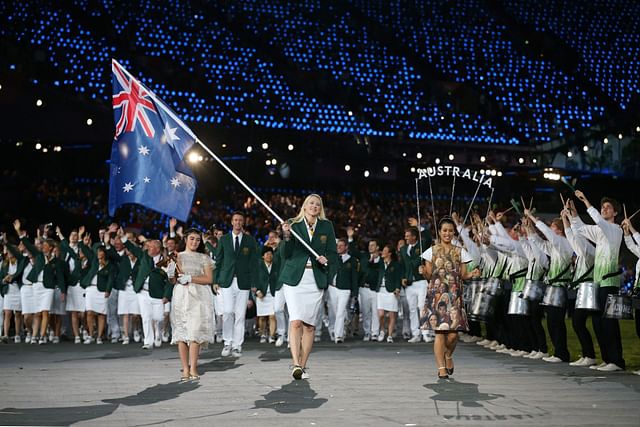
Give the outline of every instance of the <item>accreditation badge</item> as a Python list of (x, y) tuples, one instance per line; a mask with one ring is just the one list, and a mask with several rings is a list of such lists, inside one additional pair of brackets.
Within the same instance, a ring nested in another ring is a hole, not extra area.
[(320, 235), (320, 242), (324, 244), (327, 242), (327, 235)]
[(242, 253), (245, 255), (249, 255), (250, 249), (246, 247), (242, 249)]

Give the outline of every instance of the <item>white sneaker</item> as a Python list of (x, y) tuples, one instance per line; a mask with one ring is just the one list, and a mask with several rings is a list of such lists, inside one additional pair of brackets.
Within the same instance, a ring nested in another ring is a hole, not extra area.
[(111, 344), (117, 344), (118, 342), (118, 337), (112, 337), (111, 340)]
[(263, 344), (267, 343), (267, 337), (264, 335), (263, 334), (260, 338), (260, 344)]
[(124, 338), (122, 344), (123, 345), (128, 345), (130, 342), (130, 340), (128, 336)]
[(371, 335), (371, 341), (377, 341), (378, 339), (378, 335)]
[(385, 338), (385, 333), (382, 331), (381, 331), (378, 336), (377, 341), (379, 342), (383, 342)]
[[(314, 343), (322, 342), (321, 341), (321, 336), (315, 335), (314, 338)], [(287, 347), (290, 348), (289, 344)]]
[(30, 344), (32, 339), (32, 338), (31, 334), (27, 334), (25, 338), (25, 342), (26, 344)]
[(562, 361), (563, 360), (556, 356), (549, 356), (551, 357), (546, 357), (542, 358), (543, 361), (551, 363), (561, 363)]
[(157, 338), (154, 340), (154, 344), (156, 348), (160, 348), (162, 345), (162, 340), (161, 338)]
[(431, 343), (435, 341), (435, 337), (434, 337), (430, 335), (429, 335), (425, 337), (424, 340), (425, 343)]
[(336, 338), (334, 332), (332, 331), (329, 332), (330, 338), (331, 341), (335, 341)]
[(162, 342), (165, 343), (169, 342), (170, 335), (168, 331), (163, 331), (162, 336)]
[(278, 336), (277, 341), (276, 339), (275, 346), (277, 347), (281, 347), (284, 343), (284, 337), (282, 336)]
[(303, 369), (299, 366), (294, 366), (292, 370), (292, 375), (294, 379), (298, 380), (302, 379), (302, 376), (304, 372)]
[(84, 342), (89, 336), (88, 333), (86, 329), (82, 329), (82, 338)]
[(91, 344), (95, 342), (94, 338), (90, 336), (86, 336), (88, 337), (84, 340), (83, 344)]
[(482, 346), (488, 345), (491, 341), (490, 341), (485, 338), (486, 339), (482, 339), (476, 342), (477, 345)]
[(588, 368), (595, 370), (599, 370), (598, 369), (603, 367), (607, 365), (605, 362), (603, 362), (597, 365), (592, 365)]
[(74, 344), (81, 344), (82, 340), (81, 342), (81, 338), (80, 336), (76, 336), (74, 339)]
[(584, 357), (580, 357), (578, 360), (569, 363), (569, 366), (583, 366), (582, 363), (583, 363), (585, 358)]
[(271, 344), (275, 343), (276, 339), (274, 337), (270, 336), (268, 338), (268, 343)]
[(225, 345), (222, 350), (221, 355), (222, 357), (226, 357), (230, 356), (231, 352), (231, 346), (229, 345)]
[(14, 342), (17, 343), (21, 343), (21, 339), (20, 335), (16, 335), (14, 338)]
[(512, 352), (509, 354), (513, 357), (522, 357), (527, 354), (529, 354), (526, 352), (521, 350), (517, 350)]
[(613, 363), (609, 363), (604, 366), (597, 369), (598, 371), (609, 372), (622, 371), (623, 369), (615, 364)]
[(241, 347), (235, 347), (237, 348), (233, 348), (231, 354), (233, 357), (238, 358), (242, 356), (242, 351)]
[(494, 347), (493, 349), (499, 345), (501, 345), (495, 340), (493, 340), (483, 346), (486, 348), (492, 349), (492, 347)]
[(139, 331), (138, 330), (134, 330), (134, 342), (139, 343), (141, 340), (141, 336)]
[(589, 367), (597, 364), (596, 359), (592, 358), (584, 357), (583, 360), (582, 364), (577, 366), (588, 367)]
[(514, 350), (507, 348), (499, 348), (495, 350), (496, 353), (505, 354), (509, 354)]
[(33, 336), (30, 341), (30, 344), (38, 344), (39, 342), (39, 341), (38, 337), (34, 336)]
[(394, 341), (393, 337), (392, 336), (388, 336), (386, 340), (388, 344), (389, 343), (393, 343)]
[(150, 350), (152, 347), (153, 346), (145, 343), (141, 348), (145, 350)]
[(309, 373), (308, 373), (306, 368), (302, 368), (303, 372), (301, 376), (301, 379), (305, 379), (306, 380), (310, 379), (310, 377)]
[(60, 342), (60, 338), (56, 336), (55, 335), (51, 341), (54, 344), (59, 344)]
[(483, 338), (476, 336), (471, 336), (471, 342), (473, 342), (477, 343), (483, 340)]
[(365, 342), (369, 342), (371, 339), (370, 335), (369, 334), (365, 334), (363, 338), (364, 343)]
[(493, 346), (489, 347), (490, 350), (498, 351), (503, 350), (507, 348), (504, 344), (500, 344)]
[(640, 375), (640, 370), (636, 370), (638, 371), (634, 371), (633, 374), (638, 375)]
[(531, 352), (525, 355), (523, 355), (523, 358), (533, 358), (538, 352), (534, 350), (531, 351)]
[(47, 344), (48, 341), (46, 336), (42, 336), (38, 342), (39, 345)]
[(96, 344), (98, 345), (102, 345), (103, 343), (103, 342), (102, 338), (97, 338), (96, 340)]
[(405, 340), (409, 340), (411, 338), (411, 334), (407, 332), (404, 332), (403, 335), (403, 339)]
[(421, 342), (422, 338), (421, 335), (414, 335), (410, 340), (409, 338), (408, 343), (417, 343)]

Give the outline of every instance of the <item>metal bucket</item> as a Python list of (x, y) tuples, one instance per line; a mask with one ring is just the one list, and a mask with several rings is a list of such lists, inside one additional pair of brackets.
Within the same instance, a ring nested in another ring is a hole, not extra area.
[(529, 301), (525, 299), (520, 297), (520, 292), (516, 291), (510, 293), (510, 299), (508, 309), (508, 315), (517, 315), (526, 316), (530, 314), (529, 309)]
[(625, 295), (608, 294), (606, 305), (604, 311), (604, 317), (610, 319), (629, 320), (633, 319), (632, 298)]
[(525, 283), (524, 289), (522, 293), (522, 298), (532, 302), (539, 302), (543, 299), (545, 292), (546, 288), (546, 284), (541, 281), (527, 279)]
[(495, 305), (494, 300), (496, 296), (486, 293), (482, 292), (478, 292), (474, 297), (468, 317), (470, 320), (481, 321), (485, 321), (489, 318), (493, 316)]
[(490, 278), (485, 281), (483, 286), (482, 288), (482, 292), (491, 295), (496, 295), (501, 292), (502, 288), (502, 284), (500, 279), (496, 278)]
[(483, 286), (485, 281), (482, 279), (477, 279), (471, 281), (465, 289), (467, 291), (467, 295), (465, 301), (468, 307), (468, 311), (471, 311), (472, 304), (476, 295), (481, 292)]
[(584, 282), (580, 283), (577, 291), (576, 302), (575, 308), (585, 310), (598, 311), (601, 309), (598, 302), (598, 284), (591, 282)]
[(555, 286), (549, 285), (546, 289), (541, 305), (561, 308), (565, 306), (566, 298), (566, 289), (561, 286)]

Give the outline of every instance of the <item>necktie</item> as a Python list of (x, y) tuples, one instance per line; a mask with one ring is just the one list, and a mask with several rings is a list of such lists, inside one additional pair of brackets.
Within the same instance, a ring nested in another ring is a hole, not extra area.
[(239, 236), (235, 236), (235, 243), (234, 250), (236, 254), (237, 255), (239, 251), (239, 247), (240, 245), (239, 240)]

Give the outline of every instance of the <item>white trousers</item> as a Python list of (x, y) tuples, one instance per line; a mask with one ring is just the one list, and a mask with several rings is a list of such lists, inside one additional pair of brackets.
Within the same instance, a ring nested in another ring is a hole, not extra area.
[(408, 304), (411, 335), (414, 336), (420, 335), (420, 331), (419, 314), (422, 310), (424, 308), (427, 290), (427, 284), (426, 280), (414, 281), (410, 286), (406, 287), (406, 297)]
[(278, 336), (285, 336), (287, 329), (286, 325), (288, 325), (287, 318), (286, 320), (287, 314), (285, 307), (286, 300), (282, 289), (276, 291), (274, 299), (274, 308), (275, 312), (277, 329), (276, 332)]
[(377, 293), (366, 287), (361, 287), (359, 290), (359, 305), (362, 318), (362, 322), (363, 330), (365, 335), (377, 335), (379, 331), (379, 320), (377, 310)]
[[(333, 330), (336, 338), (344, 338), (344, 329), (347, 312), (347, 308), (351, 294), (350, 290), (339, 289), (333, 286), (328, 287), (329, 298), (328, 303), (329, 306), (330, 330)], [(332, 320), (334, 324), (330, 324)]]
[(408, 334), (411, 332), (411, 328), (409, 310), (408, 300), (406, 294), (406, 288), (401, 288), (400, 296), (399, 301), (399, 310), (398, 314), (399, 318), (402, 313), (402, 322), (398, 321), (397, 328), (401, 326), (402, 334)]
[[(321, 337), (325, 313), (325, 302), (328, 307), (329, 303), (329, 291), (324, 292), (321, 305), (316, 318), (315, 327), (315, 336)], [(327, 316), (330, 327), (331, 328), (331, 320), (330, 313), (328, 313)]]
[(150, 297), (149, 292), (145, 290), (141, 290), (138, 294), (139, 305), (144, 337), (144, 344), (151, 346), (155, 342), (156, 334), (161, 334), (161, 330), (160, 326), (164, 316), (164, 312), (162, 299), (154, 298)]
[(229, 344), (233, 348), (238, 348), (243, 344), (245, 331), (245, 318), (249, 294), (249, 290), (239, 290), (237, 283), (237, 279), (233, 278), (231, 285), (227, 288), (220, 288), (223, 302), (223, 338), (225, 346)]
[(113, 288), (107, 301), (107, 324), (109, 332), (112, 338), (119, 338), (120, 334), (120, 329), (118, 313), (118, 290), (114, 289)]

